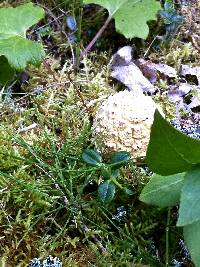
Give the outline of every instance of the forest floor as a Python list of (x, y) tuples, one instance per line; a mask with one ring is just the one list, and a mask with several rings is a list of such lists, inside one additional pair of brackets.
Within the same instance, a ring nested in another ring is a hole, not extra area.
[[(35, 258), (44, 260), (48, 256), (58, 257), (64, 266), (96, 266), (100, 267), (129, 266), (166, 266), (166, 228), (169, 226), (169, 252), (170, 266), (193, 266), (182, 236), (182, 229), (176, 228), (177, 212), (176, 207), (171, 210), (170, 225), (167, 226), (167, 218), (168, 210), (149, 206), (139, 201), (140, 192), (149, 180), (150, 174), (146, 166), (131, 162), (120, 171), (120, 182), (134, 189), (134, 194), (130, 196), (119, 192), (111, 203), (103, 205), (96, 195), (100, 175), (99, 170), (89, 167), (82, 159), (82, 154), (85, 149), (93, 146), (91, 142), (92, 131), (91, 127), (96, 110), (107, 97), (126, 88), (124, 84), (111, 77), (110, 63), (113, 56), (119, 48), (130, 45), (133, 49), (133, 62), (143, 59), (139, 66), (143, 74), (153, 84), (155, 91), (150, 95), (161, 106), (166, 116), (176, 127), (193, 137), (200, 138), (200, 26), (200, 1), (176, 1), (176, 11), (184, 20), (179, 24), (166, 28), (163, 19), (149, 23), (150, 33), (147, 40), (138, 39), (128, 40), (115, 31), (113, 21), (108, 27), (92, 49), (82, 61), (77, 70), (73, 69), (74, 54), (76, 49), (76, 34), (67, 27), (66, 20), (73, 12), (78, 13), (81, 9), (66, 1), (34, 1), (43, 7), (46, 13), (46, 18), (27, 32), (30, 39), (41, 41), (45, 48), (46, 56), (40, 67), (29, 66), (24, 72), (19, 74), (13, 83), (0, 91), (0, 267), (26, 266)], [(107, 14), (98, 7), (93, 5), (84, 7), (82, 16), (81, 47), (86, 46), (103, 23)], [(26, 1), (2, 1), (0, 7), (15, 6), (27, 2)], [(162, 65), (163, 69), (155, 73), (151, 68), (152, 63)], [(188, 69), (184, 72), (185, 65)]]

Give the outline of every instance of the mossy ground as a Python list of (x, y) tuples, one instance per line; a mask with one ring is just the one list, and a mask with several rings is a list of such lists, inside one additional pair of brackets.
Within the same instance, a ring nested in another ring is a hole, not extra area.
[[(12, 87), (1, 91), (0, 116), (0, 266), (25, 266), (35, 257), (45, 258), (49, 254), (59, 257), (62, 261), (64, 266), (120, 266), (164, 266), (165, 256), (165, 234), (167, 215), (167, 210), (161, 210), (147, 206), (138, 201), (138, 196), (149, 178), (143, 168), (131, 164), (122, 170), (120, 178), (123, 183), (133, 186), (135, 194), (131, 197), (119, 193), (111, 204), (103, 206), (97, 197), (97, 182), (99, 174), (95, 169), (89, 168), (82, 160), (81, 156), (84, 149), (91, 146), (90, 140), (92, 117), (98, 104), (105, 98), (117, 90), (109, 76), (109, 62), (117, 44), (109, 47), (109, 34), (105, 33), (105, 43), (102, 38), (98, 43), (98, 51), (92, 51), (84, 61), (84, 66), (76, 73), (71, 72), (71, 66), (72, 62), (69, 45), (60, 32), (53, 31), (53, 23), (50, 35), (43, 39), (47, 54), (44, 63), (38, 68), (30, 67), (26, 70), (31, 79), (24, 83), (17, 82)], [(151, 48), (148, 56), (152, 61), (155, 57), (178, 68), (182, 62), (195, 62), (196, 51), (190, 42), (181, 44), (178, 38), (167, 44), (163, 44), (159, 51)], [(175, 212), (171, 216), (170, 243), (170, 260), (180, 254), (177, 250), (177, 241), (182, 238), (181, 231), (174, 228), (176, 217)], [(66, 8), (71, 12), (73, 6), (67, 2), (50, 0), (40, 2), (49, 9), (53, 9), (54, 15), (59, 16), (59, 7)], [(87, 26), (91, 25), (91, 19), (85, 19), (83, 26), (83, 41), (88, 40)], [(141, 48), (137, 48), (137, 53), (143, 55), (152, 41), (151, 37)], [(156, 99), (165, 99), (161, 86)], [(14, 1), (4, 1), (0, 6), (12, 5)], [(117, 219), (120, 207), (124, 215)], [(95, 21), (92, 30), (98, 25), (100, 21)], [(15, 1), (16, 5), (27, 1)], [(48, 15), (43, 25), (49, 22)], [(120, 37), (120, 42), (129, 43)], [(29, 125), (34, 125), (32, 129), (27, 129)], [(169, 102), (164, 103), (167, 108)], [(102, 15), (97, 14), (102, 20)], [(105, 46), (108, 52), (104, 51)]]

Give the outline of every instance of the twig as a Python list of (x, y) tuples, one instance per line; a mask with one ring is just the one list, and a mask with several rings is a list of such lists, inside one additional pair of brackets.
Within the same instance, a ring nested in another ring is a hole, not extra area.
[(76, 58), (75, 65), (73, 67), (75, 71), (76, 72), (79, 66), (80, 62), (80, 58), (81, 44), (81, 36), (82, 24), (83, 8), (82, 9), (83, 1), (81, 0), (79, 2), (79, 9), (78, 24), (77, 39), (76, 54)]
[(82, 94), (80, 90), (81, 89), (79, 89), (75, 87), (75, 89), (77, 93), (77, 94), (81, 100), (81, 101), (83, 105), (87, 111), (89, 114), (90, 112), (90, 110), (86, 104)]
[(97, 40), (102, 34), (108, 25), (112, 18), (112, 16), (109, 16), (103, 25), (97, 33), (92, 40), (84, 50), (81, 54), (79, 60), (79, 62), (83, 59), (93, 46)]
[(153, 44), (158, 37), (158, 33), (153, 39), (150, 44), (146, 51), (147, 52), (145, 52), (143, 57), (145, 58), (149, 52), (149, 51), (151, 48)]
[(34, 123), (26, 127), (20, 129), (19, 128), (17, 132), (20, 133), (28, 131), (33, 129), (39, 126), (38, 125), (37, 123)]
[[(102, 252), (102, 254), (106, 253), (106, 250), (98, 238), (94, 235), (92, 235), (92, 238), (98, 247), (101, 254)], [(92, 231), (84, 224), (82, 226), (84, 232), (88, 233)]]

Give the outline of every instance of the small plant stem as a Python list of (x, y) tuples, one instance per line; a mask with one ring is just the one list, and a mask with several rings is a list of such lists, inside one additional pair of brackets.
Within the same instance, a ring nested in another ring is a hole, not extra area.
[(75, 10), (76, 0), (73, 0), (72, 3), (72, 16), (76, 17), (75, 16)]
[(83, 96), (80, 89), (79, 88), (75, 88), (76, 91), (78, 96), (80, 99), (82, 103), (85, 108), (85, 109), (88, 113), (89, 115), (90, 113), (90, 111), (86, 104)]
[(168, 267), (169, 267), (169, 226), (170, 222), (171, 208), (168, 208), (167, 218), (166, 233), (166, 255), (165, 266)]
[(109, 16), (103, 25), (97, 33), (92, 40), (88, 45), (83, 51), (80, 55), (79, 62), (81, 61), (90, 50), (93, 46), (97, 40), (102, 34), (108, 25), (112, 18), (112, 16)]
[(77, 70), (79, 65), (80, 59), (81, 43), (81, 37), (82, 23), (83, 7), (82, 9), (83, 4), (83, 0), (80, 0), (79, 3), (79, 7), (78, 22), (77, 40), (76, 53), (76, 62), (74, 68), (75, 66), (75, 70)]
[[(100, 253), (104, 254), (105, 252), (106, 254), (106, 250), (98, 238), (97, 238), (93, 233), (92, 238), (97, 245), (99, 249)], [(86, 225), (82, 223), (82, 225), (81, 225), (83, 230), (86, 234), (91, 232), (91, 231)]]
[(111, 176), (110, 180), (114, 183), (121, 189), (123, 189), (123, 187), (115, 178)]
[(158, 37), (158, 33), (153, 39), (146, 51), (147, 52), (145, 52), (143, 57), (145, 58), (149, 52), (153, 44), (157, 38)]

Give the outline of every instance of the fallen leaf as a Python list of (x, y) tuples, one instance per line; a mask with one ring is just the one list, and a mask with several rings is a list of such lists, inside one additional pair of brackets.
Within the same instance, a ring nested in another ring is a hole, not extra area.
[(168, 95), (170, 99), (172, 102), (176, 102), (181, 99), (192, 90), (195, 88), (193, 86), (186, 83), (181, 83), (180, 85), (176, 86), (171, 86), (169, 92), (168, 90)]
[(198, 112), (200, 111), (200, 99), (198, 97), (194, 96), (191, 98), (191, 102), (188, 106), (191, 110), (195, 112), (195, 111)]
[(130, 46), (126, 46), (122, 48), (118, 50), (118, 51), (113, 57), (111, 68), (112, 69), (111, 76), (121, 82), (127, 87), (129, 91), (131, 91), (135, 93), (147, 92), (154, 93), (156, 89), (150, 82), (147, 78), (145, 78), (140, 69), (133, 63), (132, 58), (132, 49)]
[(158, 72), (166, 77), (173, 78), (177, 77), (177, 73), (175, 69), (175, 68), (172, 67), (166, 64), (159, 63), (157, 64), (153, 63), (153, 66)]
[(158, 78), (173, 78), (177, 77), (177, 73), (175, 69), (172, 67), (166, 64), (160, 63), (157, 64), (152, 62), (148, 60), (145, 60), (140, 58), (140, 59), (135, 60), (134, 63), (139, 67), (143, 74), (151, 83), (155, 83), (156, 82)]
[(138, 59), (133, 62), (140, 68), (140, 69), (145, 77), (153, 84), (157, 81), (158, 77), (158, 75), (157, 71), (154, 67), (152, 62), (151, 61), (147, 61), (141, 58)]
[[(178, 86), (171, 86), (169, 92), (168, 90), (168, 95), (171, 102), (175, 103), (176, 109), (178, 114), (180, 109), (185, 110), (189, 112), (198, 112), (200, 107), (200, 99), (199, 95), (200, 89), (198, 86), (194, 85), (190, 85), (186, 83), (182, 83)], [(191, 92), (195, 92), (197, 93), (192, 96), (188, 95)], [(187, 96), (187, 101), (185, 98)]]
[(189, 82), (191, 78), (194, 82), (198, 85), (200, 85), (200, 67), (192, 67), (188, 65), (181, 65), (180, 75), (185, 77)]

